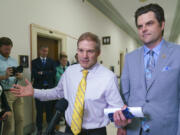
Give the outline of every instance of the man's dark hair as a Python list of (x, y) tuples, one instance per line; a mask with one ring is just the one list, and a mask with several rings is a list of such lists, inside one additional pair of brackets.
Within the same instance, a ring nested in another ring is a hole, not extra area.
[(0, 47), (4, 45), (8, 46), (10, 46), (8, 45), (13, 46), (13, 44), (10, 38), (6, 37), (1, 37), (0, 40)]
[(45, 48), (50, 48), (46, 45), (42, 45), (42, 47), (41, 45), (39, 49), (41, 50)]
[[(161, 27), (162, 26), (162, 22), (165, 22), (164, 11), (162, 7), (157, 4), (148, 4), (148, 5), (141, 7), (140, 8), (136, 10), (135, 15), (135, 19), (136, 27), (138, 25), (137, 22), (138, 17), (141, 15), (146, 13), (150, 11), (154, 12), (155, 16), (159, 23)], [(164, 30), (163, 31), (164, 33)]]

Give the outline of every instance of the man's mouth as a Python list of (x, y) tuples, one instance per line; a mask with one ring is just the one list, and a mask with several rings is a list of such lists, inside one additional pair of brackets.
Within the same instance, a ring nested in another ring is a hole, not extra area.
[(146, 37), (152, 34), (146, 33), (148, 34), (143, 34), (143, 37)]
[(88, 63), (90, 61), (88, 60), (81, 60), (82, 63)]

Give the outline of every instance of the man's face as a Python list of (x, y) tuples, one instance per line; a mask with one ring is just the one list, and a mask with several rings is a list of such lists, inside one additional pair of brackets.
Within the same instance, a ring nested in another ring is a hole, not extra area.
[(0, 47), (0, 51), (1, 55), (7, 58), (9, 57), (11, 52), (12, 46), (10, 45), (3, 45)]
[(162, 32), (164, 28), (164, 23), (163, 21), (161, 26), (155, 16), (154, 12), (150, 11), (151, 12), (148, 12), (139, 16), (137, 19), (137, 23), (138, 33), (140, 38), (144, 44), (150, 47), (150, 46), (153, 47), (160, 43), (160, 42), (162, 38)]
[(88, 69), (92, 67), (95, 63), (96, 64), (98, 56), (99, 56), (100, 53), (101, 52), (96, 49), (96, 43), (93, 41), (83, 40), (79, 42), (78, 47), (77, 54), (78, 52), (78, 59), (80, 64), (84, 69)]
[(60, 59), (60, 63), (64, 68), (67, 64), (67, 59), (68, 58), (64, 57)]
[(40, 51), (40, 56), (44, 58), (48, 56), (48, 48), (41, 48)]

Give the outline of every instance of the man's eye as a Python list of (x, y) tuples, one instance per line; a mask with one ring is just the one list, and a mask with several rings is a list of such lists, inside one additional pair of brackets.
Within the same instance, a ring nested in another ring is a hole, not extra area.
[(84, 51), (80, 49), (77, 51), (82, 52)]
[(147, 23), (147, 26), (151, 26), (153, 23), (154, 22), (151, 22)]
[(87, 52), (92, 53), (94, 52), (94, 50), (90, 50)]
[(140, 25), (136, 28), (141, 29), (142, 27), (142, 25)]

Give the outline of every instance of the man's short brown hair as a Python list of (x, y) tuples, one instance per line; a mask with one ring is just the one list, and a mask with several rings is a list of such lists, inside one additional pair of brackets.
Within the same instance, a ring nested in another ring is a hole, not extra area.
[(96, 48), (99, 52), (100, 50), (100, 40), (97, 35), (94, 34), (90, 32), (85, 32), (87, 33), (84, 33), (80, 36), (78, 40), (77, 45), (78, 47), (79, 42), (83, 41), (84, 40), (92, 41), (96, 43)]
[(0, 47), (4, 45), (8, 46), (10, 46), (8, 45), (13, 46), (12, 40), (10, 38), (6, 37), (1, 37), (0, 40)]

